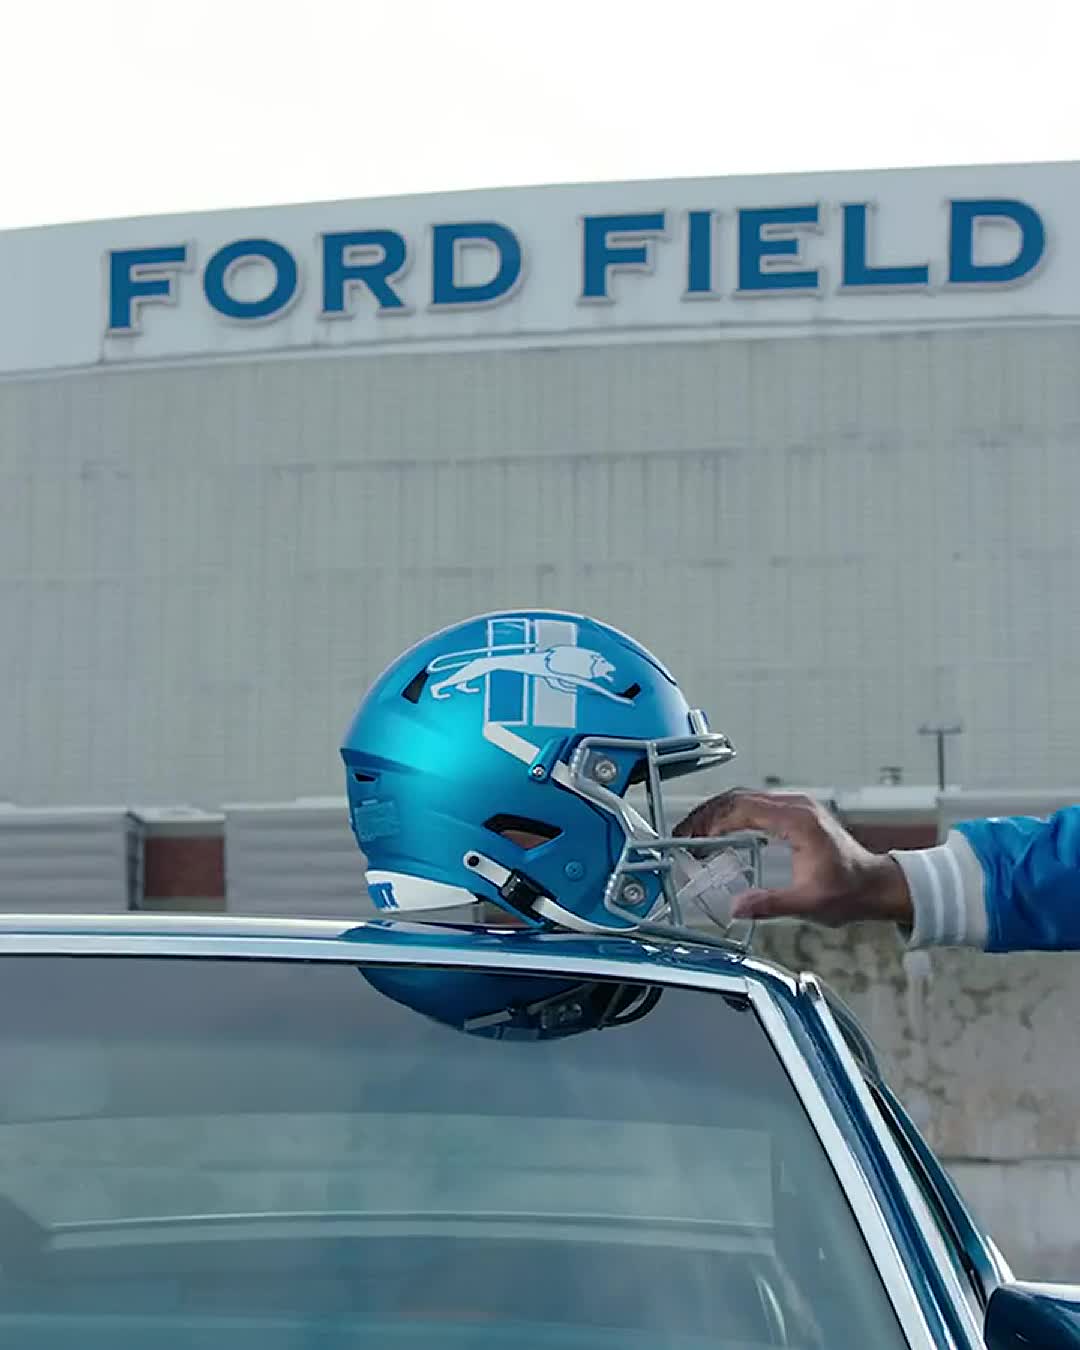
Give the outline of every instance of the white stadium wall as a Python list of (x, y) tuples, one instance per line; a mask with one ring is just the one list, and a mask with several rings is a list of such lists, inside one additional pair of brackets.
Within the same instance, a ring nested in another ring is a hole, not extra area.
[(0, 679), (9, 713), (0, 721), (0, 798), (29, 804), (273, 800), (338, 790), (337, 741), (365, 684), (403, 647), (434, 627), (491, 607), (538, 605), (587, 611), (624, 627), (658, 650), (741, 750), (738, 778), (860, 783), (892, 763), (926, 782), (934, 765), (920, 722), (961, 717), (966, 729), (950, 748), (950, 778), (973, 786), (1019, 786), (1074, 781), (1080, 761), (1080, 554), (1075, 517), (1080, 494), (1080, 326), (533, 350), (271, 360), (5, 380), (0, 387)]
[(858, 784), (897, 764), (911, 781), (933, 780), (933, 748), (919, 724), (962, 719), (966, 731), (950, 744), (949, 779), (976, 788), (1072, 783), (1080, 765), (1080, 555), (1075, 520), (1080, 493), (1080, 266), (1068, 236), (1080, 165), (1045, 165), (529, 189), (102, 223), (0, 234), (0, 691), (0, 799), (26, 805), (262, 802), (341, 791), (336, 745), (364, 686), (404, 646), (435, 627), (489, 608), (540, 605), (586, 611), (624, 627), (655, 648), (740, 749), (737, 778)]

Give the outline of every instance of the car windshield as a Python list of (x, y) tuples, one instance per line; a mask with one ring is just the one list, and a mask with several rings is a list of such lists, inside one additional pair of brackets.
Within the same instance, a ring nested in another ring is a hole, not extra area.
[[(593, 1348), (886, 1350), (904, 1343), (889, 1300), (826, 1156), (753, 1010), (735, 996), (675, 988), (635, 1001), (623, 1024), (568, 1035), (468, 1036), (379, 993), (356, 965), (243, 959), (11, 956), (0, 961), (0, 1344), (24, 1350), (354, 1350)], [(490, 1005), (523, 1007), (548, 997), (550, 981), (500, 976), (433, 971), (440, 998), (491, 981)]]

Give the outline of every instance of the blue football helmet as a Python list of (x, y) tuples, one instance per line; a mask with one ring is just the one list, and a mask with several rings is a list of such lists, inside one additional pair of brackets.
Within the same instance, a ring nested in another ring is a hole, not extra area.
[[(413, 646), (376, 679), (351, 723), (343, 744), (352, 831), (368, 863), (368, 893), (385, 910), (429, 910), (487, 901), (529, 926), (606, 932), (683, 925), (678, 896), (679, 863), (731, 845), (731, 841), (675, 839), (664, 801), (664, 784), (674, 778), (728, 763), (736, 753), (725, 735), (710, 731), (704, 713), (690, 707), (674, 678), (658, 659), (627, 635), (587, 617), (560, 612), (528, 610), (486, 614), (449, 627)], [(759, 841), (743, 841), (746, 878), (752, 881), (759, 865)], [(643, 790), (640, 812), (625, 797), (638, 784)]]

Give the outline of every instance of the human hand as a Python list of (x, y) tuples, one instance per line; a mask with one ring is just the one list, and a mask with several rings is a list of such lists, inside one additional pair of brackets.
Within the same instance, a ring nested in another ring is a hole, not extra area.
[(714, 797), (697, 806), (673, 831), (679, 837), (712, 837), (734, 832), (757, 832), (790, 845), (793, 871), (791, 886), (773, 890), (756, 889), (745, 892), (736, 899), (733, 917), (746, 919), (793, 917), (834, 926), (858, 920), (886, 920), (910, 928), (913, 923), (912, 903), (903, 871), (891, 857), (872, 853), (857, 842), (821, 804), (801, 794), (768, 793), (737, 789)]

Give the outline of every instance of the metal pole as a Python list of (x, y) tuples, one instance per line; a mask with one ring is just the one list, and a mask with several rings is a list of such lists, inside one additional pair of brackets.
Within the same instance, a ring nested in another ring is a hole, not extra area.
[(936, 726), (924, 725), (919, 728), (919, 735), (933, 735), (936, 739), (938, 785), (941, 792), (945, 791), (947, 781), (945, 743), (947, 736), (961, 734), (963, 730), (962, 724), (958, 723), (953, 725), (942, 725)]

